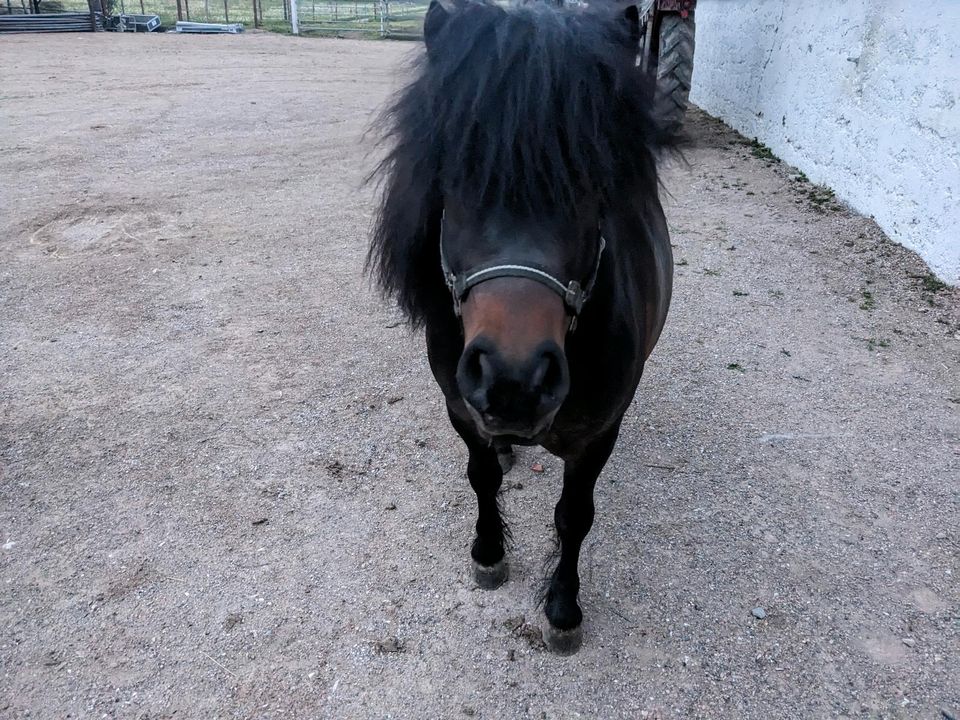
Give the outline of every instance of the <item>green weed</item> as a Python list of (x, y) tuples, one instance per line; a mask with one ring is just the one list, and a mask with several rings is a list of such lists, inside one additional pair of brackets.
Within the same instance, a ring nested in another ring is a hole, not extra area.
[(929, 292), (936, 293), (947, 289), (947, 284), (942, 281), (933, 274), (928, 272), (927, 274), (919, 276), (914, 276), (919, 279), (924, 290)]
[(755, 137), (749, 144), (751, 154), (755, 157), (773, 163), (780, 162), (779, 158), (775, 155), (769, 147), (762, 143)]

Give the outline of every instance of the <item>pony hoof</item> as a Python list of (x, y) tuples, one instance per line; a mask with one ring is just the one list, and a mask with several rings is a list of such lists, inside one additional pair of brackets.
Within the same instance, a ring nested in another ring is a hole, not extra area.
[(474, 579), (481, 588), (487, 590), (493, 590), (499, 588), (508, 579), (509, 573), (508, 565), (506, 559), (502, 559), (491, 566), (485, 566), (474, 561)]
[(574, 654), (579, 650), (582, 645), (583, 638), (582, 625), (579, 625), (574, 628), (566, 630), (562, 630), (555, 627), (548, 621), (544, 625), (542, 633), (545, 644), (552, 653), (563, 656), (569, 656)]
[(515, 458), (514, 452), (510, 448), (503, 451), (498, 450), (497, 455), (498, 461), (503, 474), (507, 474), (512, 468), (514, 466)]

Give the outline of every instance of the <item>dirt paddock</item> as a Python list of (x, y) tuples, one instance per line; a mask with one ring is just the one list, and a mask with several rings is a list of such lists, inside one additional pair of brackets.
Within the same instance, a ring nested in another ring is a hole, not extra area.
[(582, 557), (586, 644), (572, 659), (551, 656), (541, 647), (536, 602), (562, 468), (539, 449), (522, 451), (502, 498), (513, 529), (512, 578), (495, 593), (476, 589), (468, 571), (475, 502), (464, 474), (466, 454), (446, 420), (421, 345), (362, 279), (362, 262), (374, 199), (360, 184), (370, 165), (360, 133), (390, 90), (398, 86), (410, 44), (299, 39), (252, 33), (239, 37), (119, 36), (17, 36), (0, 41), (0, 712), (3, 718), (829, 718), (941, 718), (960, 712), (960, 299), (938, 285), (915, 256), (886, 240), (877, 228), (708, 116), (693, 114), (686, 166), (674, 161), (663, 171), (678, 271), (673, 309), (597, 493), (597, 520)]

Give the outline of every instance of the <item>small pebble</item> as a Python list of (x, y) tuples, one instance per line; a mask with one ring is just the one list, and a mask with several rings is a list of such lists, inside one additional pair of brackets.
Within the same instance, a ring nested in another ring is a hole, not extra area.
[(763, 608), (758, 606), (752, 610), (752, 614), (755, 618), (760, 619), (764, 619), (766, 616), (766, 612)]
[(940, 712), (945, 720), (958, 720), (958, 714), (950, 709), (946, 707), (941, 707)]
[(244, 619), (242, 613), (228, 613), (223, 623), (223, 628), (228, 631), (233, 629), (237, 625), (242, 623)]
[(474, 716), (476, 712), (475, 709), (469, 706), (463, 706), (462, 711), (464, 715), (469, 716)]
[(392, 502), (389, 502), (385, 507), (386, 510), (396, 510), (397, 508), (396, 504)]
[(543, 473), (544, 471), (544, 466), (540, 463), (535, 463), (531, 466), (531, 470), (536, 473)]
[(518, 631), (525, 623), (525, 615), (509, 616), (503, 623), (504, 627), (513, 632)]
[(914, 647), (916, 644), (916, 640), (912, 638), (903, 638), (902, 640), (903, 644), (909, 647)]
[(381, 640), (378, 640), (375, 644), (375, 649), (380, 653), (397, 653), (403, 651), (403, 644), (394, 636), (389, 636)]

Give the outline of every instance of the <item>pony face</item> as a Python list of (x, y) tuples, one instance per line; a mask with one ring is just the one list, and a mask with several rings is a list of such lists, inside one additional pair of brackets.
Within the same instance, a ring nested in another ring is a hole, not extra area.
[(569, 391), (569, 369), (563, 348), (576, 313), (566, 301), (562, 290), (571, 280), (586, 288), (599, 258), (598, 208), (585, 201), (568, 217), (524, 219), (502, 210), (472, 211), (457, 203), (448, 201), (441, 234), (446, 272), (458, 278), (481, 277), (458, 296), (465, 345), (457, 369), (457, 385), (478, 428), (488, 437), (505, 436), (532, 440), (545, 433)]

